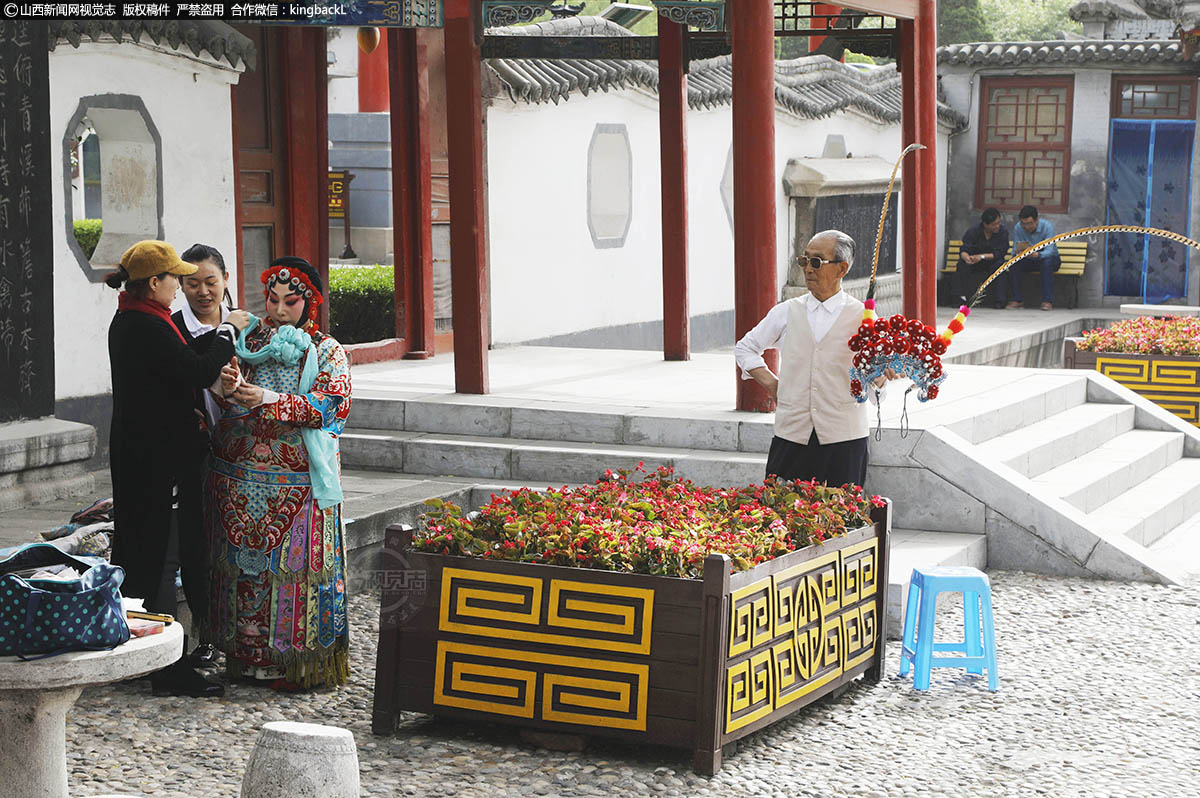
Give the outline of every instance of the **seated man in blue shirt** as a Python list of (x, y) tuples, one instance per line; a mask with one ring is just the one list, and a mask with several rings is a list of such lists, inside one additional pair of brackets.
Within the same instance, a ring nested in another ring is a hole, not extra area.
[[(1047, 311), (1052, 309), (1053, 287), (1053, 275), (1061, 266), (1061, 258), (1054, 244), (1016, 262), (1010, 267), (1012, 299), (1007, 305), (1008, 309), (1024, 307), (1021, 286), (1021, 280), (1025, 272), (1039, 270), (1041, 274), (1042, 296), (1041, 309)], [(1026, 205), (1019, 210), (1019, 224), (1013, 230), (1014, 255), (1019, 253), (1053, 236), (1054, 230), (1050, 221), (1039, 219), (1037, 207)]]

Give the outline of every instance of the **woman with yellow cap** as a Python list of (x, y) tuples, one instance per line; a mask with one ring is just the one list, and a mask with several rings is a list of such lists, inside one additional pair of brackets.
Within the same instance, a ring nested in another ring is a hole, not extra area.
[[(113, 409), (110, 441), (110, 467), (113, 485), (115, 536), (111, 561), (126, 570), (122, 591), (127, 596), (144, 598), (147, 611), (176, 615), (175, 575), (179, 565), (179, 541), (172, 511), (180, 475), (188, 472), (178, 460), (195, 436), (199, 420), (194, 408), (196, 391), (217, 383), (222, 367), (232, 358), (236, 333), (250, 324), (250, 314), (235, 310), (219, 327), (209, 351), (201, 357), (189, 348), (171, 319), (170, 308), (180, 286), (179, 276), (195, 273), (196, 266), (182, 261), (171, 244), (153, 240), (136, 243), (123, 254), (119, 270), (105, 280), (112, 288), (124, 287), (109, 332)], [(222, 685), (209, 681), (182, 660), (151, 676), (154, 694), (212, 696), (224, 694)]]

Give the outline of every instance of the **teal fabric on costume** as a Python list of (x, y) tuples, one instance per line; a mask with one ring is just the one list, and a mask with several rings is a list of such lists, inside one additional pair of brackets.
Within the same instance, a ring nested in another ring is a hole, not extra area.
[[(249, 351), (245, 344), (246, 337), (260, 324), (258, 317), (252, 317), (250, 323), (242, 330), (235, 345), (235, 353), (239, 360), (256, 365), (268, 359), (274, 359), (292, 367), (307, 355), (300, 376), (298, 389), (301, 394), (311, 393), (318, 371), (318, 352), (308, 333), (292, 325), (279, 327), (266, 346), (256, 352)], [(309, 473), (313, 491), (319, 508), (326, 509), (342, 502), (343, 498), (337, 467), (335, 438), (321, 429), (303, 426), (301, 433), (309, 456)]]

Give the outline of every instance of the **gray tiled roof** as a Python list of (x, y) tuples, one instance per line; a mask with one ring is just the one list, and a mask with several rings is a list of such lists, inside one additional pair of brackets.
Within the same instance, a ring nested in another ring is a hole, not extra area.
[[(901, 109), (901, 78), (892, 65), (861, 71), (821, 55), (776, 62), (776, 105), (801, 118), (823, 118), (852, 107), (883, 122), (899, 122)], [(566, 101), (571, 94), (636, 86), (657, 92), (658, 80), (657, 65), (651, 61), (583, 59), (495, 59), (486, 60), (514, 101), (537, 103)], [(691, 62), (687, 83), (689, 107), (700, 109), (732, 104), (732, 63), (730, 55), (706, 60)], [(494, 34), (574, 36), (589, 35), (628, 35), (627, 29), (598, 17), (578, 17), (518, 27), (490, 30)], [(965, 118), (943, 102), (938, 102), (938, 118), (953, 129), (965, 124)]]
[(1186, 26), (1194, 26), (1200, 18), (1200, 2), (1196, 0), (1081, 0), (1068, 8), (1068, 13), (1071, 18), (1079, 21), (1088, 20), (1161, 19), (1183, 22)]
[[(1091, 62), (1158, 63), (1183, 62), (1180, 41), (1101, 40), (1069, 40), (1065, 41), (1030, 42), (975, 43), (948, 45), (937, 49), (938, 64), (963, 64), (989, 66), (1000, 66), (1034, 64), (1067, 65)], [(1200, 52), (1191, 58), (1191, 63), (1200, 62)]]
[(213, 59), (223, 59), (236, 68), (240, 61), (253, 70), (256, 62), (256, 50), (251, 40), (223, 22), (210, 20), (193, 21), (181, 20), (113, 20), (109, 21), (50, 21), (50, 50), (54, 49), (59, 41), (65, 41), (77, 48), (85, 37), (98, 42), (106, 33), (119, 43), (126, 40), (139, 43), (144, 36), (155, 44), (179, 51), (186, 47), (195, 57), (207, 52)]

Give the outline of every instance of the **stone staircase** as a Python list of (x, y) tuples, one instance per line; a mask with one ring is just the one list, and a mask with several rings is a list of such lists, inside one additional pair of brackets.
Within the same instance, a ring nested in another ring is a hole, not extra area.
[[(1012, 381), (1002, 389), (940, 408), (942, 424), (914, 431), (906, 440), (893, 433), (873, 452), (872, 489), (892, 497), (898, 506), (896, 524), (919, 523), (925, 528), (986, 534), (989, 566), (1069, 575), (1175, 583), (1188, 569), (1157, 555), (1152, 548), (1161, 541), (1170, 547), (1174, 536), (1193, 536), (1200, 525), (1200, 433), (1160, 408), (1096, 373), (1080, 371), (1041, 372)], [(931, 505), (929, 495), (942, 499)]]

